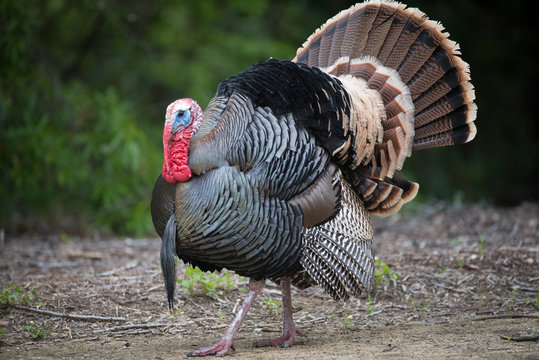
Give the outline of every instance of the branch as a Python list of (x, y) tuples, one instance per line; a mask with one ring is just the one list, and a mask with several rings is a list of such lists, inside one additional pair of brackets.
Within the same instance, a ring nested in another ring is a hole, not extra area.
[(459, 322), (475, 321), (479, 321), (495, 319), (519, 318), (539, 318), (539, 314), (537, 311), (536, 313), (522, 314), (499, 314), (483, 316), (462, 320)]
[(539, 340), (539, 334), (526, 334), (528, 335), (509, 336), (501, 336), (501, 338), (510, 341), (534, 341)]
[(84, 321), (127, 321), (127, 319), (122, 317), (106, 317), (90, 315), (70, 314), (62, 313), (53, 311), (45, 310), (23, 306), (15, 305), (14, 308), (27, 311), (34, 312), (50, 316), (55, 316)]
[(160, 327), (169, 327), (178, 325), (179, 324), (167, 323), (156, 323), (152, 324), (133, 324), (116, 326), (98, 330), (94, 330), (94, 333), (101, 333), (106, 332), (119, 331), (133, 329), (144, 329)]

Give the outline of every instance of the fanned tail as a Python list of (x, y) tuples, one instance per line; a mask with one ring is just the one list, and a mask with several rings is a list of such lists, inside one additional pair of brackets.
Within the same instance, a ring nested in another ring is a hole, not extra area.
[[(354, 142), (342, 146), (338, 155), (348, 161), (342, 168), (345, 176), (371, 212), (383, 215), (387, 215), (397, 211), (417, 193), (418, 185), (395, 175), (412, 151), (434, 147), (445, 146), (469, 142), (476, 136), (476, 128), (474, 122), (476, 115), (475, 95), (470, 80), (468, 64), (461, 59), (458, 45), (449, 39), (441, 24), (430, 20), (420, 11), (396, 2), (380, 1), (369, 1), (344, 10), (328, 21), (310, 37), (297, 52), (297, 56), (293, 61), (320, 68), (326, 72), (339, 78), (353, 100), (355, 108), (349, 121), (341, 125), (354, 134)], [(370, 117), (363, 114), (375, 113)]]

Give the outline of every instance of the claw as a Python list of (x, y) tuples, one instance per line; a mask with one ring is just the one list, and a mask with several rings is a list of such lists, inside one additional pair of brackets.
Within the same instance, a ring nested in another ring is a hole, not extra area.
[(186, 356), (189, 357), (197, 357), (201, 356), (214, 355), (220, 357), (227, 355), (231, 351), (229, 350), (235, 351), (235, 348), (231, 340), (230, 340), (225, 337), (223, 337), (220, 341), (213, 345), (189, 352)]
[(283, 335), (275, 339), (269, 339), (258, 341), (253, 343), (253, 347), (257, 347), (278, 346), (283, 348), (287, 348), (292, 346), (294, 340), (296, 336), (306, 336), (304, 332), (298, 329), (294, 325), (294, 327), (285, 332)]

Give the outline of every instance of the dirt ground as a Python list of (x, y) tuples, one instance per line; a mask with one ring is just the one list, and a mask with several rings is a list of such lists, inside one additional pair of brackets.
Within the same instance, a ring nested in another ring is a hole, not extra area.
[[(503, 359), (539, 359), (539, 204), (528, 204), (510, 209), (487, 207), (479, 205), (458, 207), (441, 204), (431, 205), (388, 218), (374, 219), (378, 257), (387, 267), (380, 267), (380, 278), (372, 294), (344, 302), (334, 302), (318, 287), (293, 292), (294, 305), (303, 309), (295, 314), (296, 325), (307, 332), (308, 337), (297, 338), (293, 347), (286, 349), (274, 348), (252, 349), (253, 341), (281, 335), (280, 289), (270, 281), (249, 314), (235, 341), (236, 351), (228, 358), (241, 359)], [(64, 236), (5, 238), (0, 244), (0, 287), (5, 288), (0, 295), (0, 302), (10, 305), (0, 307), (0, 359), (181, 359), (190, 351), (217, 341), (225, 330), (244, 295), (247, 280), (239, 281), (238, 289), (217, 289), (212, 299), (199, 287), (192, 295), (178, 284), (176, 313), (168, 313), (164, 287), (159, 267), (160, 239), (100, 238), (96, 235), (85, 239), (71, 239)], [(179, 265), (178, 278), (190, 282)], [(17, 292), (15, 285), (20, 287), (19, 299), (7, 296)]]

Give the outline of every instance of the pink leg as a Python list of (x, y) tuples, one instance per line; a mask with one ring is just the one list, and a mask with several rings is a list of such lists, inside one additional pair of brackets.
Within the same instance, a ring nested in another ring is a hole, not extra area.
[(262, 289), (265, 283), (265, 279), (258, 281), (251, 278), (249, 282), (249, 292), (240, 308), (236, 314), (234, 319), (222, 338), (214, 345), (193, 351), (187, 354), (188, 357), (212, 355), (223, 356), (229, 353), (230, 349), (234, 350), (233, 342), (233, 338), (235, 334), (240, 327), (248, 311), (255, 299)]
[(254, 347), (277, 346), (283, 347), (285, 348), (291, 346), (296, 335), (302, 336), (306, 336), (303, 331), (299, 330), (295, 325), (293, 321), (293, 315), (291, 299), (291, 291), (290, 278), (284, 276), (281, 280), (282, 293), (283, 313), (284, 317), (283, 324), (283, 335), (275, 339), (262, 340), (253, 344)]

